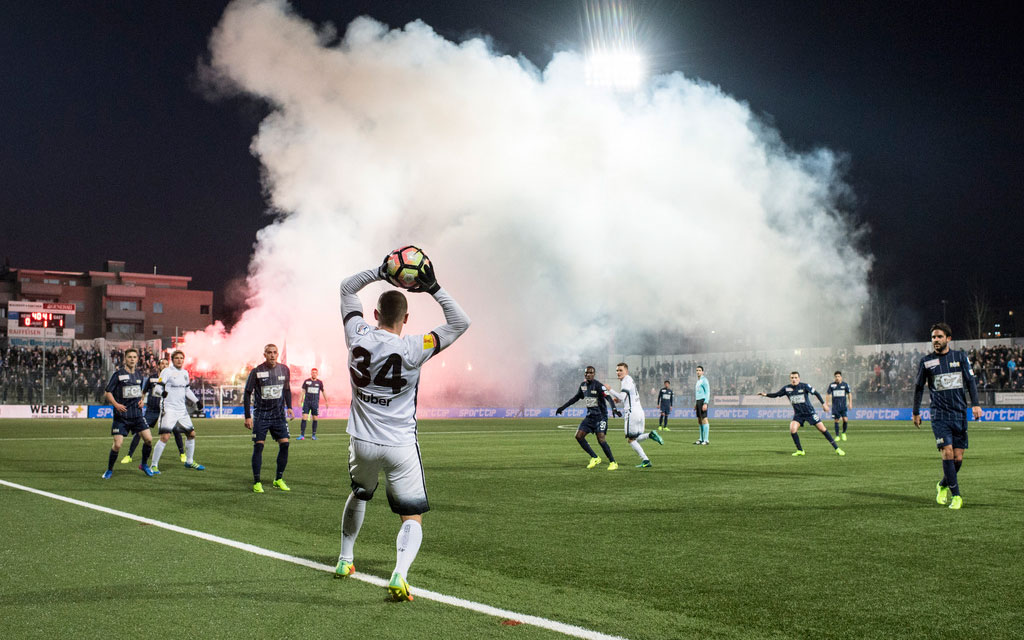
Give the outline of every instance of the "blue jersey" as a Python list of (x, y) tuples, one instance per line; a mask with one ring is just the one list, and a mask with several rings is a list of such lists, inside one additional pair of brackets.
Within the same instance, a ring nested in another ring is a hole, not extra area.
[(673, 406), (674, 392), (669, 388), (663, 388), (659, 391), (658, 400), (660, 407), (665, 412)]
[[(251, 371), (248, 377), (244, 392), (244, 413), (246, 418), (252, 417), (258, 420), (286, 420), (285, 407), (292, 409), (292, 398), (290, 384), (290, 372), (285, 365), (279, 364), (269, 367), (265, 361)], [(251, 408), (251, 401), (255, 394), (255, 400)]]
[(696, 383), (695, 388), (695, 401), (701, 401), (708, 402), (710, 398), (710, 387), (706, 376), (702, 376)]
[(812, 395), (818, 398), (820, 402), (824, 403), (822, 396), (813, 387), (803, 382), (793, 385), (788, 385), (784, 387), (777, 392), (765, 394), (768, 397), (779, 397), (786, 396), (792, 405), (796, 416), (809, 416), (814, 414), (814, 409), (810, 399)]
[(105, 391), (110, 392), (117, 403), (125, 405), (128, 410), (123, 414), (115, 411), (115, 420), (122, 418), (128, 419), (139, 418), (143, 417), (143, 409), (139, 406), (139, 402), (143, 395), (144, 378), (137, 370), (131, 373), (122, 367), (114, 373), (105, 387)]
[(319, 379), (315, 380), (311, 379), (306, 379), (302, 384), (302, 388), (305, 395), (303, 405), (305, 407), (318, 408), (320, 398), (320, 394), (324, 391), (323, 381)]
[(968, 389), (973, 407), (979, 405), (976, 381), (969, 360), (963, 350), (950, 350), (943, 354), (933, 353), (922, 358), (920, 362), (916, 379), (913, 409), (914, 415), (919, 414), (924, 386), (928, 385), (931, 404), (931, 420), (964, 420), (968, 407), (964, 395), (964, 387)]
[(145, 410), (147, 414), (159, 414), (161, 410), (161, 405), (164, 389), (163, 384), (159, 382), (159, 372), (155, 372), (157, 373), (146, 378), (143, 388), (143, 393), (148, 394), (146, 404)]
[(847, 398), (852, 394), (849, 386), (845, 381), (841, 383), (832, 382), (829, 386), (827, 392), (831, 399), (833, 407), (833, 411), (842, 411), (847, 410)]
[(583, 400), (588, 414), (606, 419), (607, 417), (607, 406), (612, 402), (608, 399), (608, 388), (597, 380), (593, 380), (589, 382), (585, 381), (581, 383), (576, 394), (560, 407), (558, 411), (562, 411), (579, 400)]

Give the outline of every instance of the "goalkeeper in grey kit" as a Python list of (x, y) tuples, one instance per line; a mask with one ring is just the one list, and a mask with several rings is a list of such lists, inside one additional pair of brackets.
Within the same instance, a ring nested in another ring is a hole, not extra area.
[(433, 296), (443, 310), (445, 323), (425, 334), (401, 336), (409, 317), (406, 295), (392, 288), (380, 295), (373, 313), (377, 326), (373, 327), (365, 320), (357, 292), (373, 282), (388, 280), (387, 264), (352, 275), (341, 282), (341, 310), (346, 341), (352, 392), (350, 416), (346, 430), (350, 437), (348, 466), (352, 489), (343, 511), (341, 549), (335, 573), (339, 578), (354, 574), (354, 545), (363, 521), (367, 502), (372, 499), (378, 486), (380, 471), (385, 473), (387, 498), (391, 508), (400, 518), (401, 524), (396, 543), (397, 559), (387, 589), (390, 597), (397, 601), (413, 600), (406, 577), (422, 541), (422, 516), (429, 508), (417, 438), (416, 402), (420, 368), (426, 361), (450, 345), (469, 328), (470, 320), (461, 308), (437, 282), (430, 261), (424, 256), (410, 292), (425, 292)]

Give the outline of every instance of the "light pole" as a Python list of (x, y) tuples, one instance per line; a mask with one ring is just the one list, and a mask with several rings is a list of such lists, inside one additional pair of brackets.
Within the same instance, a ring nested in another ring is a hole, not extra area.
[(947, 302), (946, 298), (941, 300), (943, 310), (943, 314), (942, 316), (944, 325), (947, 322), (946, 317), (946, 310)]

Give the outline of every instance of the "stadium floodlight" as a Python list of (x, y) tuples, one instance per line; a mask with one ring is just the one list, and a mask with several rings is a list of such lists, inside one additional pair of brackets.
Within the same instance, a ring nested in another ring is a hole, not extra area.
[(593, 51), (587, 57), (585, 65), (585, 77), (588, 85), (612, 89), (618, 91), (633, 91), (640, 87), (646, 76), (646, 65), (643, 57), (637, 51), (623, 49)]

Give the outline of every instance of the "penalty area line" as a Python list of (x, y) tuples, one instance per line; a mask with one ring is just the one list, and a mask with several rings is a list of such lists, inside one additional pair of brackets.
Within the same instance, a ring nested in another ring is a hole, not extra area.
[[(288, 562), (316, 570), (334, 573), (335, 567), (299, 557), (274, 551), (250, 544), (179, 526), (56, 494), (0, 479), (0, 485), (138, 522), (194, 537), (258, 555)], [(413, 596), (492, 616), (516, 621), (571, 636), (588, 640), (626, 640), (620, 636), (615, 636), (544, 618), (520, 613), (420, 588), (413, 587)], [(366, 574), (357, 573), (347, 579), (355, 579), (380, 587), (386, 587), (389, 580)]]

